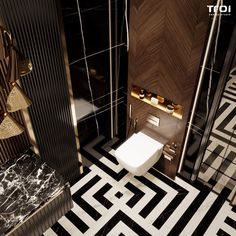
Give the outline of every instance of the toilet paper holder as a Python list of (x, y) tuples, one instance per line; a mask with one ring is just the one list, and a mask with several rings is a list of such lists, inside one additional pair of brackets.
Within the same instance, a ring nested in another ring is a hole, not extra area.
[(177, 144), (175, 144), (174, 142), (170, 145), (171, 144), (166, 144), (163, 149), (163, 154), (164, 158), (170, 161), (172, 161), (176, 156), (176, 154)]

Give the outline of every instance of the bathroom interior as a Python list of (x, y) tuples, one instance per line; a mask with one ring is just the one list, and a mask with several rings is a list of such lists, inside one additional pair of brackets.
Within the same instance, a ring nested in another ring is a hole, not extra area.
[[(59, 0), (20, 0), (0, 0), (0, 131), (0, 229), (0, 235), (42, 235), (46, 236), (65, 235), (236, 235), (236, 67), (236, 3), (232, 0), (95, 0)], [(27, 59), (29, 73), (17, 75), (14, 70), (15, 57), (20, 65), (20, 52)], [(11, 93), (15, 96), (12, 106), (16, 106), (18, 100), (30, 101), (22, 109), (9, 109), (9, 98)], [(3, 123), (10, 117), (21, 131), (17, 135)], [(16, 85), (21, 87), (20, 95), (12, 93)], [(11, 78), (13, 70), (17, 78)], [(7, 130), (8, 137), (2, 135)], [(15, 203), (6, 203), (9, 199)]]

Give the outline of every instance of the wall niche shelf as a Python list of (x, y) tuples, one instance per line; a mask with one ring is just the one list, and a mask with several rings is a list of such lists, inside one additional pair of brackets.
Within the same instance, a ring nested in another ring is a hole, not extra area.
[(167, 113), (168, 113), (174, 117), (180, 119), (182, 119), (183, 115), (183, 106), (176, 104), (173, 102), (158, 95), (144, 89), (138, 86), (134, 85), (133, 84), (131, 91), (131, 96), (140, 100)]

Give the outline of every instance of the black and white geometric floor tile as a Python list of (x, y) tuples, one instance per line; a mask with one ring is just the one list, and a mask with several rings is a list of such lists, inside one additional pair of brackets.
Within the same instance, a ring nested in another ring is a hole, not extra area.
[(236, 209), (231, 206), (221, 195), (217, 195), (205, 187), (194, 187), (178, 177), (174, 181), (163, 175), (154, 169), (150, 169), (144, 176), (138, 177), (132, 175), (122, 168), (117, 162), (114, 156), (114, 150), (104, 146), (104, 140), (99, 140), (91, 146), (91, 145), (82, 153), (93, 165), (86, 169), (80, 180), (75, 184), (71, 188), (74, 205), (71, 211), (64, 216), (53, 226), (44, 233), (45, 236), (66, 235), (75, 235), (73, 236), (85, 235), (90, 236), (95, 235), (99, 236), (106, 235), (114, 236), (123, 235), (131, 236), (135, 235), (146, 236), (150, 235), (154, 236), (158, 235), (210, 235), (236, 235)]
[(199, 175), (199, 178), (205, 182), (208, 182), (214, 185), (214, 191), (220, 193), (222, 189), (226, 187), (232, 190), (231, 194), (229, 195), (229, 199), (232, 199), (236, 191), (236, 127), (236, 78), (235, 71), (236, 73), (236, 68), (231, 71), (230, 76), (230, 80), (227, 82), (222, 98), (218, 112), (212, 131), (209, 144), (205, 153)]

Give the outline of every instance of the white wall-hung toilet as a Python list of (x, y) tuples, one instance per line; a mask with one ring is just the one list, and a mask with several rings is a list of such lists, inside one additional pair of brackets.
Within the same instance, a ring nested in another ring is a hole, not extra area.
[(120, 146), (116, 149), (115, 154), (117, 161), (127, 170), (131, 173), (137, 176), (140, 176), (144, 174), (160, 159), (164, 145), (156, 140), (148, 136), (140, 131), (136, 134), (134, 134), (129, 138)]

